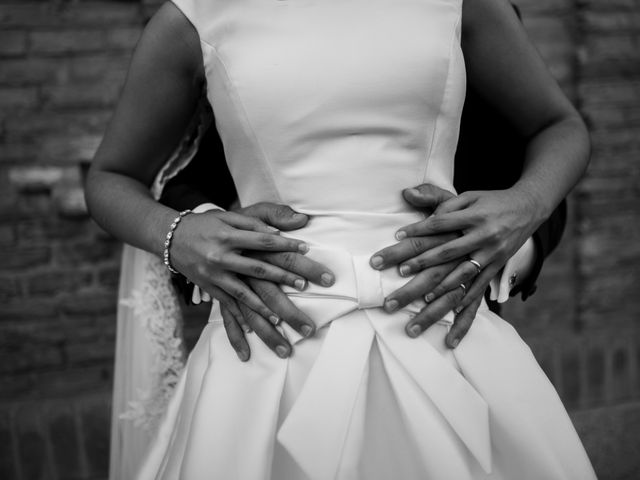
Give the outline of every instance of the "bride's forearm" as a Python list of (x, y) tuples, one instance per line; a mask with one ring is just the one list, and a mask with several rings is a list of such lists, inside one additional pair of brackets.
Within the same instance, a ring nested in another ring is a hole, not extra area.
[(85, 189), (87, 205), (92, 216), (99, 225), (112, 235), (127, 243), (160, 256), (163, 252), (165, 237), (172, 220), (177, 216), (177, 211), (162, 205), (153, 199), (147, 186), (130, 177), (120, 174), (102, 170), (91, 169), (88, 176)]
[(533, 136), (527, 147), (525, 166), (520, 180), (512, 187), (531, 199), (540, 222), (546, 220), (553, 211), (568, 194), (584, 174), (589, 161), (590, 151), (590, 144), (588, 132), (584, 123), (576, 114), (553, 123)]

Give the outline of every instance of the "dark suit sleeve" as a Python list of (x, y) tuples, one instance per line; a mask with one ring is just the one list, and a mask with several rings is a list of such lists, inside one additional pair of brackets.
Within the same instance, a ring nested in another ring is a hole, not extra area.
[[(169, 181), (163, 190), (160, 202), (179, 211), (187, 209), (192, 209), (204, 203), (213, 203), (227, 210), (235, 200), (237, 196), (233, 181), (226, 164), (222, 144), (214, 125), (213, 124), (205, 134), (196, 155), (185, 169)], [(172, 275), (172, 281), (176, 289), (183, 296), (186, 303), (190, 305), (193, 292), (193, 287), (183, 275)]]

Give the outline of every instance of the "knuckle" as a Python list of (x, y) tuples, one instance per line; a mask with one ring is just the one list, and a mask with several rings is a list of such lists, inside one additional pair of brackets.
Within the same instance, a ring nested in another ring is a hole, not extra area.
[(205, 259), (208, 264), (211, 264), (216, 265), (221, 263), (222, 261), (222, 256), (220, 252), (216, 250), (209, 250), (205, 255)]
[(443, 260), (448, 261), (452, 260), (452, 259), (456, 258), (456, 253), (455, 249), (448, 247), (442, 247), (438, 256)]
[(258, 278), (264, 278), (267, 274), (267, 270), (263, 265), (257, 264), (259, 265), (254, 265), (252, 268), (252, 275)]
[(266, 248), (272, 248), (276, 245), (274, 237), (271, 235), (263, 234), (262, 236), (261, 234), (259, 241), (262, 246)]
[(231, 238), (231, 233), (229, 230), (225, 229), (220, 229), (217, 234), (218, 240), (220, 243), (225, 244), (229, 243), (229, 242)]
[(288, 270), (290, 270), (296, 267), (297, 259), (297, 255), (291, 252), (287, 252), (282, 255), (282, 262), (284, 267)]
[(424, 242), (418, 237), (410, 237), (408, 241), (412, 252), (415, 255), (417, 255), (424, 252)]
[(236, 288), (233, 292), (233, 296), (237, 299), (243, 303), (247, 301), (249, 296), (245, 290), (240, 288)]

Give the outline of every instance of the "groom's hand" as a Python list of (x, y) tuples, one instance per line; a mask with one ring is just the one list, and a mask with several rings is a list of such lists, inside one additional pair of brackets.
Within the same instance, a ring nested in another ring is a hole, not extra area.
[[(224, 325), (230, 342), (241, 361), (247, 361), (250, 357), (250, 351), (245, 335), (254, 332), (277, 355), (282, 358), (290, 356), (292, 348), (288, 341), (283, 337), (274, 324), (258, 312), (241, 305), (223, 305), (221, 309)], [(276, 283), (260, 279), (245, 277), (244, 281), (266, 306), (278, 316), (280, 320), (288, 324), (302, 336), (309, 337), (315, 333), (315, 325), (311, 319), (296, 307)], [(243, 251), (244, 256), (265, 262), (301, 276), (313, 283), (327, 287), (332, 285), (335, 280), (333, 273), (323, 265), (295, 252), (273, 252)], [(280, 230), (289, 231), (304, 227), (309, 220), (308, 216), (294, 211), (289, 206), (263, 202), (248, 207), (235, 209), (237, 213), (252, 217)]]
[[(406, 285), (394, 292), (385, 299), (385, 309), (389, 312), (395, 311), (420, 298), (424, 298), (428, 304), (412, 320), (407, 326), (407, 333), (414, 338), (440, 320), (449, 312), (457, 308), (463, 300), (466, 291), (460, 286), (442, 292), (441, 283), (458, 267), (468, 261), (458, 258), (441, 264), (426, 266), (418, 272)], [(405, 237), (397, 243), (374, 254), (370, 264), (377, 269), (383, 269), (399, 265), (426, 252), (455, 240), (461, 236), (457, 232)], [(439, 205), (454, 197), (453, 193), (430, 184), (424, 184), (403, 192), (404, 199), (413, 206), (430, 214), (436, 210)], [(446, 344), (453, 349), (466, 334), (472, 323), (482, 299), (482, 293), (470, 299), (467, 306), (458, 312), (446, 339)], [(401, 275), (408, 275), (413, 272), (400, 269)]]

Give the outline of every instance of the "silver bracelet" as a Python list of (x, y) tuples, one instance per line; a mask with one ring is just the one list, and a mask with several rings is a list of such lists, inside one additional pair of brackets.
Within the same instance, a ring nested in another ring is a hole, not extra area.
[(171, 266), (170, 257), (170, 252), (169, 252), (172, 241), (173, 236), (177, 228), (183, 217), (193, 212), (189, 209), (181, 211), (177, 217), (173, 221), (168, 232), (167, 232), (164, 244), (163, 260), (165, 265), (170, 272), (174, 274), (178, 274), (180, 273)]

